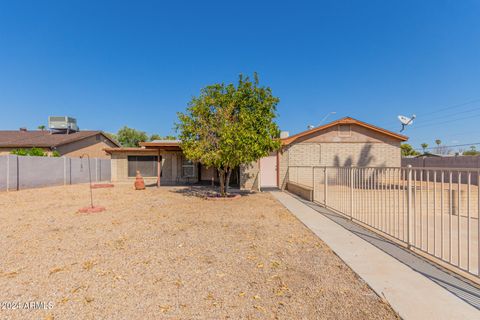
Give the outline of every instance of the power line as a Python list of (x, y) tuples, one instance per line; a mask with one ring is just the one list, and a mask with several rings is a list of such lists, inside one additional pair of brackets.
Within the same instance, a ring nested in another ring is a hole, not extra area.
[[(455, 116), (461, 114), (463, 114), (480, 110), (480, 107), (476, 107), (476, 108), (465, 110), (454, 113), (444, 115), (440, 115), (436, 117), (430, 118), (429, 118), (426, 120), (421, 122), (422, 125), (426, 123), (431, 123), (433, 119), (433, 121), (440, 120), (450, 117)], [(417, 121), (418, 123), (418, 118)]]
[[(462, 103), (456, 104), (451, 105), (434, 111), (423, 113), (417, 114), (417, 119), (418, 117), (418, 116), (423, 117), (427, 115), (433, 114), (440, 113), (444, 111), (455, 109), (477, 102), (480, 102), (480, 98), (476, 98), (478, 99), (473, 99)], [(458, 113), (466, 113), (462, 111)], [(393, 120), (392, 123), (393, 125)]]
[(450, 106), (445, 107), (441, 109), (430, 112), (425, 113), (421, 113), (420, 116), (423, 116), (431, 114), (439, 113), (443, 111), (448, 110), (459, 108), (463, 106), (477, 102), (480, 102), (480, 98), (478, 98), (476, 99), (470, 100), (459, 104), (455, 104)]
[(413, 127), (411, 128), (417, 128), (415, 129), (436, 125), (450, 123), (463, 120), (469, 119), (476, 118), (480, 117), (480, 113), (479, 115), (476, 115), (454, 119), (441, 122), (432, 123), (428, 123), (424, 125)]
[[(440, 148), (447, 148), (460, 147), (469, 146), (480, 145), (480, 142), (476, 142), (478, 143), (459, 144), (455, 145), (443, 145), (432, 147), (428, 147), (424, 149), (427, 150), (428, 150)], [(425, 148), (415, 148), (415, 150), (422, 150)]]

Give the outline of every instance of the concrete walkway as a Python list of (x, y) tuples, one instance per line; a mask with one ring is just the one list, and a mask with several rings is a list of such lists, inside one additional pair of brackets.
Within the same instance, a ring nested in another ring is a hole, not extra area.
[(270, 193), (276, 198), (291, 212), (320, 238), (355, 272), (381, 297), (385, 297), (395, 311), (404, 319), (480, 319), (480, 311), (465, 302), (427, 278), (337, 224), (285, 192), (276, 191)]

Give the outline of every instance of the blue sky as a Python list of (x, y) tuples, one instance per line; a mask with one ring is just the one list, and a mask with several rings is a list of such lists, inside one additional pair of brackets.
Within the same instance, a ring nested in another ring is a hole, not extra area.
[(396, 131), (400, 128), (396, 119), (397, 114), (418, 114), (418, 121), (406, 132), (415, 148), (423, 141), (433, 145), (433, 140), (439, 138), (446, 144), (480, 142), (480, 1), (471, 0), (455, 1), (344, 1), (338, 0), (309, 2), (225, 1), (179, 1), (174, 4), (158, 1), (0, 1), (0, 129), (35, 128), (40, 124), (46, 124), (48, 115), (68, 115), (76, 117), (81, 128), (114, 132), (124, 125), (163, 135), (171, 134), (177, 111), (182, 111), (192, 96), (197, 94), (203, 86), (217, 82), (234, 82), (239, 73), (250, 74), (257, 71), (263, 84), (268, 85), (280, 99), (278, 123), (282, 129), (294, 133), (305, 130), (308, 124), (316, 125), (330, 111), (337, 112), (330, 120), (348, 115)]

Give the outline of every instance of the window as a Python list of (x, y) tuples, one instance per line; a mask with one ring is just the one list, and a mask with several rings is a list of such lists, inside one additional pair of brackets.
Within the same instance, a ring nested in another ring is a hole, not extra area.
[(182, 177), (194, 177), (194, 165), (193, 161), (183, 158), (182, 161)]
[(128, 156), (128, 177), (136, 177), (136, 170), (140, 171), (141, 175), (144, 177), (156, 177), (158, 174), (158, 156)]
[(350, 137), (351, 135), (351, 126), (349, 125), (339, 125), (338, 132), (338, 136), (341, 137)]

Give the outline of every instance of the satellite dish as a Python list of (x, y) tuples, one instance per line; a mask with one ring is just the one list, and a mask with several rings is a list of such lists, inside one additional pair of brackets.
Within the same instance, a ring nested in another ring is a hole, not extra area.
[(407, 117), (402, 115), (399, 115), (398, 118), (401, 123), (402, 127), (400, 131), (400, 132), (404, 131), (407, 126), (412, 124), (414, 119), (416, 118), (416, 115), (412, 115), (411, 117)]

